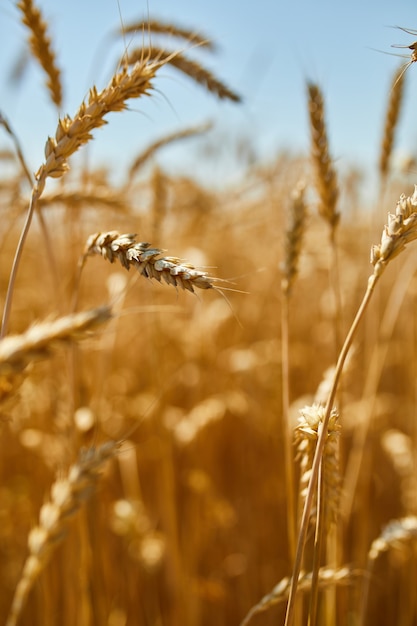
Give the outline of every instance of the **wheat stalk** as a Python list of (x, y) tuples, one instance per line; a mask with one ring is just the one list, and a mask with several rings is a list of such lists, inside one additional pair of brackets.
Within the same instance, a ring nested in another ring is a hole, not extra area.
[(227, 99), (236, 102), (241, 102), (240, 96), (227, 87), (224, 83), (215, 77), (213, 73), (208, 70), (196, 61), (188, 59), (183, 53), (174, 53), (153, 46), (148, 48), (140, 48), (131, 52), (128, 57), (128, 63), (132, 64), (144, 58), (149, 58), (168, 63), (197, 82), (216, 95), (221, 99)]
[(53, 551), (62, 540), (69, 520), (73, 517), (80, 507), (82, 502), (89, 498), (93, 492), (101, 469), (104, 463), (115, 454), (118, 444), (114, 442), (109, 442), (97, 448), (92, 448), (81, 451), (78, 462), (71, 466), (66, 477), (57, 479), (51, 487), (50, 500), (41, 507), (39, 518), (39, 523), (30, 533), (28, 539), (29, 554), (26, 559), (20, 579), (16, 587), (6, 626), (15, 626), (26, 602), (31, 589), (45, 567)]
[(220, 280), (213, 277), (176, 257), (161, 257), (163, 250), (155, 248), (151, 248), (149, 243), (141, 242), (136, 242), (134, 234), (119, 234), (116, 230), (105, 233), (97, 233), (90, 236), (87, 241), (84, 253), (84, 260), (89, 255), (99, 254), (112, 263), (117, 259), (124, 268), (129, 270), (132, 265), (146, 278), (155, 279), (160, 283), (162, 279), (168, 284), (193, 292), (195, 287), (202, 289), (209, 289), (214, 287), (216, 282)]
[(47, 86), (49, 90), (51, 98), (55, 105), (60, 108), (62, 104), (62, 88), (60, 76), (60, 71), (57, 66), (55, 55), (51, 46), (51, 41), (47, 33), (47, 24), (42, 18), (41, 11), (32, 0), (20, 0), (17, 5), (22, 13), (22, 21), (28, 28), (30, 32), (29, 42), (34, 57), (37, 58), (47, 77)]

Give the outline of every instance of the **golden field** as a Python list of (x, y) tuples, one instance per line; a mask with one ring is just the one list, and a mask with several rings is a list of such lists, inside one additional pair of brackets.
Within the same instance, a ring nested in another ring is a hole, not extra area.
[[(251, 164), (241, 182), (215, 191), (190, 177), (171, 176), (158, 165), (158, 152), (164, 145), (206, 131), (194, 128), (145, 147), (120, 186), (110, 182), (109, 173), (79, 158), (107, 117), (152, 92), (154, 77), (167, 63), (207, 89), (207, 96), (238, 100), (234, 91), (185, 53), (171, 48), (147, 48), (125, 60), (106, 87), (94, 87), (76, 112), (63, 116), (46, 144), (45, 159), (33, 175), (27, 168), (11, 119), (0, 118), (7, 149), (2, 150), (1, 205), (3, 213), (1, 245), (2, 338), (0, 342), (1, 449), (0, 482), (0, 614), (5, 625), (80, 626), (321, 625), (416, 624), (417, 453), (416, 410), (417, 346), (415, 252), (417, 205), (411, 174), (391, 173), (390, 160), (406, 74), (394, 77), (388, 104), (374, 207), (362, 206), (355, 172), (341, 176), (333, 163), (326, 130), (324, 97), (317, 84), (306, 87), (306, 110), (310, 113), (312, 154), (295, 157), (282, 153), (270, 164)], [(32, 1), (18, 2), (32, 56), (43, 70), (51, 99), (61, 111), (60, 71), (47, 21)], [(202, 46), (192, 34), (150, 21), (149, 29)], [(344, 343), (359, 309), (354, 335)]]

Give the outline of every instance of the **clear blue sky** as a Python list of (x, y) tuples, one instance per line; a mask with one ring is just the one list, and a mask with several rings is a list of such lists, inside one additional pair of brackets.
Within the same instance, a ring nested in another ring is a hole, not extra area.
[[(195, 51), (190, 51), (243, 96), (243, 105), (223, 103), (174, 71), (165, 70), (157, 85), (159, 93), (153, 99), (132, 101), (133, 112), (112, 117), (110, 125), (97, 131), (91, 156), (97, 164), (111, 162), (116, 171), (149, 142), (168, 132), (211, 119), (218, 125), (211, 142), (224, 146), (223, 135), (249, 137), (262, 159), (285, 148), (307, 152), (309, 139), (306, 109), (305, 84), (307, 79), (319, 82), (325, 95), (329, 133), (333, 156), (343, 163), (351, 161), (372, 166), (376, 163), (391, 75), (402, 60), (376, 51), (396, 52), (390, 44), (410, 44), (415, 38), (391, 27), (398, 25), (417, 29), (416, 2), (411, 0), (352, 0), (344, 2), (333, 0), (119, 0), (123, 21), (150, 16), (200, 30), (215, 40), (220, 47), (216, 55)], [(62, 71), (65, 91), (65, 113), (74, 114), (91, 84), (104, 87), (123, 48), (123, 42), (105, 40), (106, 35), (120, 24), (118, 0), (37, 0), (50, 24), (50, 32)], [(43, 88), (43, 77), (32, 62), (21, 86), (17, 89), (8, 83), (8, 73), (22, 49), (25, 34), (14, 1), (4, 0), (0, 7), (0, 48), (2, 61), (0, 73), (0, 107), (21, 139), (31, 167), (35, 170), (42, 163), (45, 139), (56, 129), (56, 114)], [(416, 153), (417, 121), (415, 106), (417, 90), (417, 65), (409, 69), (407, 95), (397, 148)], [(191, 171), (199, 154), (189, 142), (184, 148), (170, 148), (161, 155), (162, 162), (183, 171)], [(7, 141), (0, 134), (0, 147)]]

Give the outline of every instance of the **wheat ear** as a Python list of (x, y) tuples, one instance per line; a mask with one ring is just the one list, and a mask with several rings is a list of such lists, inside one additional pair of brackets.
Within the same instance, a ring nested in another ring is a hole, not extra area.
[[(323, 452), (322, 473), (323, 488), (324, 526), (325, 533), (329, 530), (331, 524), (336, 522), (339, 511), (341, 478), (339, 471), (338, 443), (340, 432), (339, 415), (333, 407), (329, 421), (326, 441)], [(314, 404), (311, 406), (307, 406), (300, 410), (299, 422), (295, 430), (295, 439), (301, 472), (300, 478), (301, 484), (300, 494), (301, 498), (305, 498), (317, 441), (324, 417), (324, 406)]]
[(112, 263), (118, 259), (123, 267), (129, 270), (132, 265), (146, 278), (155, 279), (160, 283), (162, 279), (168, 284), (193, 292), (195, 287), (202, 289), (212, 289), (219, 280), (215, 278), (176, 257), (162, 257), (162, 249), (151, 248), (149, 243), (141, 242), (136, 242), (134, 234), (119, 234), (116, 230), (105, 233), (97, 233), (90, 236), (87, 241), (84, 253), (84, 260), (89, 255), (99, 254)]
[(341, 217), (337, 210), (337, 203), (339, 194), (336, 175), (329, 152), (329, 145), (326, 128), (323, 96), (319, 87), (312, 83), (308, 83), (309, 111), (311, 138), (311, 151), (316, 173), (315, 179), (319, 200), (319, 211), (322, 216), (329, 224), (333, 233)]
[(132, 64), (144, 58), (154, 59), (159, 61), (168, 63), (197, 82), (216, 95), (221, 99), (227, 99), (236, 102), (241, 102), (240, 96), (215, 77), (213, 73), (208, 70), (196, 61), (188, 59), (184, 54), (178, 53), (174, 54), (161, 48), (153, 47), (146, 48), (140, 48), (131, 52), (128, 58), (128, 63)]
[(381, 181), (383, 184), (388, 175), (392, 153), (395, 135), (395, 131), (397, 127), (403, 100), (405, 80), (405, 74), (402, 67), (397, 69), (394, 75), (390, 91), (390, 95), (385, 118), (384, 130), (379, 161), (379, 172)]
[(51, 41), (47, 34), (47, 24), (42, 18), (41, 11), (32, 0), (22, 0), (16, 5), (22, 13), (22, 21), (28, 28), (30, 32), (30, 37), (29, 41), (32, 52), (35, 58), (37, 58), (47, 77), (47, 86), (52, 100), (59, 109), (62, 104), (62, 88), (60, 75), (60, 71), (57, 66), (55, 56), (51, 46)]
[(290, 295), (292, 287), (298, 272), (298, 264), (305, 227), (307, 213), (307, 209), (305, 201), (305, 182), (300, 182), (292, 193), (288, 226), (286, 231), (285, 244), (285, 254), (283, 263), (281, 267), (282, 273), (282, 289), (285, 294)]
[(30, 533), (28, 539), (29, 554), (25, 562), (20, 580), (16, 588), (6, 626), (15, 626), (21, 613), (31, 589), (45, 567), (49, 558), (56, 547), (63, 539), (68, 522), (75, 514), (82, 504), (93, 492), (101, 469), (104, 463), (115, 454), (118, 445), (114, 442), (109, 442), (101, 446), (81, 451), (78, 462), (71, 466), (66, 477), (57, 479), (51, 487), (50, 501), (43, 505), (40, 512), (38, 525)]
[(38, 170), (36, 174), (38, 193), (42, 193), (47, 177), (59, 178), (68, 170), (67, 159), (91, 139), (93, 130), (106, 124), (105, 116), (111, 112), (126, 110), (128, 100), (148, 94), (151, 88), (151, 82), (157, 71), (169, 58), (162, 60), (151, 62), (144, 61), (135, 63), (130, 71), (125, 67), (118, 73), (114, 75), (107, 87), (100, 92), (94, 87), (90, 90), (87, 103), (83, 102), (73, 118), (67, 115), (59, 120), (54, 139), (49, 137), (45, 147), (45, 161)]

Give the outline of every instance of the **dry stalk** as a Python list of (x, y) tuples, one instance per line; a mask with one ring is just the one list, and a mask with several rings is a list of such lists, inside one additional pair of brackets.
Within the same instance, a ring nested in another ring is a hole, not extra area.
[(319, 199), (319, 212), (329, 224), (333, 234), (339, 222), (340, 215), (337, 211), (337, 203), (339, 194), (336, 175), (329, 152), (329, 144), (326, 129), (323, 97), (319, 86), (308, 82), (309, 109), (312, 150), (312, 157), (316, 173), (315, 181)]
[(28, 539), (29, 554), (25, 562), (21, 576), (15, 591), (6, 626), (15, 626), (26, 602), (31, 589), (45, 567), (53, 551), (62, 540), (68, 523), (78, 510), (83, 502), (90, 497), (94, 490), (102, 467), (106, 461), (116, 453), (118, 444), (114, 442), (109, 442), (97, 448), (92, 448), (81, 451), (78, 462), (71, 466), (66, 477), (57, 479), (51, 487), (50, 501), (43, 505), (40, 512), (38, 525), (30, 533)]
[(407, 197), (403, 194), (397, 204), (395, 214), (388, 214), (388, 224), (384, 228), (381, 239), (381, 243), (373, 246), (371, 254), (371, 262), (374, 267), (373, 274), (369, 277), (366, 291), (340, 352), (335, 371), (333, 383), (324, 412), (311, 470), (298, 539), (296, 556), (285, 622), (285, 626), (293, 625), (296, 592), (301, 567), (312, 505), (325, 446), (333, 407), (344, 364), (358, 327), (373, 294), (376, 285), (388, 263), (402, 251), (410, 241), (417, 239), (417, 185), (411, 197)]
[(196, 61), (188, 59), (184, 54), (178, 53), (174, 54), (163, 49), (152, 46), (148, 48), (140, 48), (131, 52), (128, 58), (128, 63), (131, 64), (146, 58), (152, 59), (162, 63), (168, 63), (197, 82), (216, 95), (221, 99), (227, 99), (236, 102), (241, 102), (241, 97), (231, 90), (208, 70)]
[(162, 22), (158, 20), (140, 20), (142, 21), (133, 22), (129, 24), (123, 24), (123, 27), (120, 29), (119, 34), (123, 35), (135, 33), (146, 33), (151, 34), (153, 33), (167, 35), (183, 39), (192, 44), (204, 47), (213, 50), (215, 46), (209, 39), (201, 34), (189, 29), (179, 26), (175, 24)]
[(20, 0), (17, 6), (23, 14), (22, 22), (28, 27), (30, 34), (29, 42), (34, 57), (37, 58), (47, 77), (47, 86), (49, 90), (51, 98), (55, 105), (60, 108), (62, 104), (62, 88), (60, 76), (60, 71), (57, 66), (55, 55), (51, 46), (51, 41), (47, 34), (47, 24), (42, 18), (41, 11), (32, 0)]
[(128, 271), (132, 265), (146, 278), (155, 279), (159, 282), (163, 280), (168, 284), (193, 292), (195, 287), (202, 289), (209, 289), (215, 287), (215, 283), (221, 280), (213, 277), (176, 257), (160, 257), (163, 250), (150, 247), (149, 243), (135, 241), (135, 234), (119, 234), (116, 230), (105, 233), (97, 233), (90, 236), (87, 241), (83, 259), (90, 255), (99, 254), (112, 263), (117, 259)]
[(61, 317), (54, 321), (36, 324), (20, 335), (12, 335), (0, 340), (0, 374), (5, 376), (16, 373), (22, 370), (32, 361), (47, 357), (57, 344), (68, 343), (86, 337), (98, 326), (111, 318), (111, 311), (109, 307), (105, 306), (88, 311)]
[[(272, 607), (285, 601), (288, 597), (291, 584), (291, 577), (285, 577), (249, 611), (239, 626), (247, 626), (255, 615), (265, 611)], [(320, 590), (333, 586), (350, 585), (358, 574), (348, 567), (343, 567), (338, 569), (326, 568), (320, 568), (318, 580)], [(300, 592), (310, 592), (312, 581), (313, 576), (312, 572), (306, 573), (301, 571), (299, 579), (299, 588)]]
[(404, 93), (405, 75), (402, 67), (397, 69), (393, 78), (385, 119), (384, 131), (379, 162), (379, 171), (381, 182), (385, 181), (388, 175), (389, 171), (394, 141), (395, 132), (397, 127)]
[(298, 271), (298, 263), (305, 226), (306, 216), (306, 207), (304, 199), (305, 184), (301, 182), (294, 190), (291, 199), (289, 224), (286, 232), (284, 261), (281, 267), (282, 274), (281, 285), (283, 296), (281, 304), (281, 352), (282, 408), (285, 431), (284, 449), (287, 502), (287, 520), (290, 558), (292, 562), (295, 555), (296, 509), (295, 502), (293, 452), (293, 430), (289, 414), (290, 396), (290, 388), (289, 339), (289, 303), (292, 287)]

